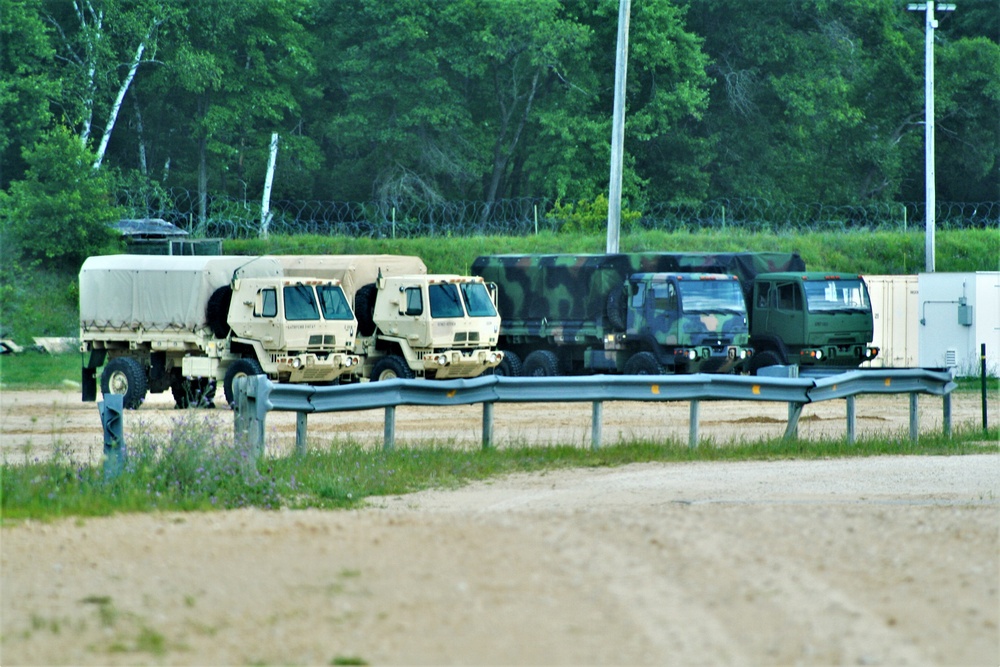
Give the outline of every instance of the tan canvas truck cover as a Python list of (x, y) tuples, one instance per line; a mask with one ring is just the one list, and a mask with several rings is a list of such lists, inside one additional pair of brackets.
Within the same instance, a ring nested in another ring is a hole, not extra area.
[(339, 280), (347, 298), (352, 302), (359, 287), (375, 282), (380, 272), (383, 277), (397, 276), (422, 275), (427, 274), (427, 268), (421, 258), (413, 256), (381, 255), (273, 255), (280, 263), (287, 277), (309, 277), (326, 280), (333, 279)]
[(241, 256), (179, 256), (111, 255), (91, 257), (84, 262), (79, 275), (81, 329), (85, 331), (99, 329), (195, 332), (208, 325), (206, 321), (206, 306), (211, 295), (217, 289), (229, 284), (235, 278), (281, 277), (282, 267), (274, 258)]

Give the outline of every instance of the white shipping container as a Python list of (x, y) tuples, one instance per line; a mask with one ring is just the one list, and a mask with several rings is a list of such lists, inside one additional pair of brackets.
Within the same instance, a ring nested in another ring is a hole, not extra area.
[(923, 273), (918, 275), (919, 311), (917, 315), (919, 334), (919, 367), (951, 367), (961, 376), (979, 375), (981, 363), (981, 346), (985, 343), (987, 371), (994, 376), (1000, 371), (1000, 271), (984, 271), (971, 273)]
[(919, 361), (918, 349), (919, 341), (919, 316), (918, 279), (916, 275), (864, 275), (871, 299), (874, 324), (873, 345), (879, 348), (879, 354), (873, 361), (863, 363), (863, 367), (884, 368), (917, 368)]

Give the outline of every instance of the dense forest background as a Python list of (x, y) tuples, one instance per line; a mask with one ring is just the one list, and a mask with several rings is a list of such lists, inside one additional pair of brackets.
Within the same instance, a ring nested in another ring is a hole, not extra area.
[[(108, 213), (123, 191), (151, 199), (176, 191), (196, 193), (190, 208), (202, 218), (212, 196), (261, 201), (272, 135), (280, 141), (272, 195), (275, 199), (404, 203), (469, 200), (486, 203), (526, 196), (558, 201), (596, 201), (608, 187), (618, 0), (0, 0), (0, 208), (12, 227), (53, 214), (65, 224)], [(628, 67), (624, 194), (628, 208), (729, 198), (846, 205), (924, 200), (924, 13), (907, 11), (905, 0), (632, 0)], [(1000, 18), (996, 0), (963, 0), (953, 12), (940, 13), (935, 38), (937, 197), (942, 202), (994, 202), (1000, 199)], [(62, 240), (73, 248), (88, 241), (69, 234)]]

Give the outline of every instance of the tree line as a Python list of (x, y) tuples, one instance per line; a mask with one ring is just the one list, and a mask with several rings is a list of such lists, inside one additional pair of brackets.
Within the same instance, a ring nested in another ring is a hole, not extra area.
[[(280, 138), (272, 196), (285, 199), (399, 202), (492, 201), (522, 197), (591, 201), (608, 188), (618, 0), (0, 0), (0, 204), (25, 218), (25, 200), (83, 189), (90, 197), (111, 188), (154, 193), (174, 188), (259, 200), (265, 181), (272, 135)], [(651, 202), (689, 203), (725, 197), (842, 204), (919, 200), (923, 198), (924, 19), (900, 0), (788, 0), (772, 3), (737, 0), (633, 0), (630, 23), (623, 196), (634, 209)], [(994, 0), (963, 0), (954, 12), (939, 15), (936, 46), (937, 197), (952, 201), (995, 201), (1000, 193), (1000, 17)]]

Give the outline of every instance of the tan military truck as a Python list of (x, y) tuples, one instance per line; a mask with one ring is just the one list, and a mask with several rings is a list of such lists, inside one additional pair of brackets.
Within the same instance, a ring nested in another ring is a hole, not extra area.
[(218, 382), (222, 382), (227, 403), (234, 403), (233, 382), (238, 377), (264, 373), (277, 382), (323, 384), (359, 370), (360, 359), (353, 351), (359, 325), (338, 280), (304, 276), (286, 277), (278, 260), (269, 257), (112, 255), (87, 258), (79, 274), (81, 351), (87, 355), (82, 374), (82, 400), (96, 400), (96, 370), (102, 366), (101, 392), (124, 395), (124, 407), (135, 410), (143, 403), (148, 392), (159, 393), (170, 389), (178, 407), (211, 406)]
[(425, 263), (418, 257), (387, 255), (277, 255), (286, 276), (307, 275), (339, 280), (347, 296), (353, 303), (360, 326), (355, 350), (363, 359), (360, 377), (371, 380), (420, 377), (430, 379), (472, 378), (496, 367), (504, 355), (496, 349), (500, 323), (496, 307), (496, 294), (482, 278), (468, 276), (427, 274)]

